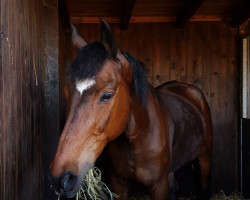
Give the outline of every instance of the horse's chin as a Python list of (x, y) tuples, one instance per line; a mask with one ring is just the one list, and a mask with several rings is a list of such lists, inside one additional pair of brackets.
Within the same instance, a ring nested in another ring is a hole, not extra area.
[(61, 192), (55, 191), (56, 195), (61, 196), (59, 197), (69, 198), (73, 198), (77, 193), (80, 187), (81, 186), (77, 187), (74, 189), (70, 191), (65, 192)]

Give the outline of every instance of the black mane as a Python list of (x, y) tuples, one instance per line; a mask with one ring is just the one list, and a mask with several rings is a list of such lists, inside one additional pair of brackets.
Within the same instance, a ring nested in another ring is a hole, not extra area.
[(147, 101), (147, 97), (148, 81), (147, 81), (145, 68), (143, 63), (132, 56), (132, 55), (125, 51), (121, 51), (121, 52), (123, 55), (129, 62), (132, 66), (133, 67), (134, 83), (134, 88), (136, 96), (139, 98), (143, 105), (146, 105)]
[[(107, 59), (110, 59), (110, 55), (101, 42), (93, 42), (80, 49), (75, 59), (72, 64), (70, 72), (70, 79), (76, 81), (80, 81), (84, 80), (88, 78), (92, 78), (101, 70), (104, 63)], [(120, 51), (123, 55), (129, 62), (133, 68), (134, 82), (133, 80), (135, 94), (139, 99), (144, 106), (146, 104), (147, 96), (147, 90), (148, 84), (144, 67), (144, 64), (135, 58), (130, 54), (124, 51)]]

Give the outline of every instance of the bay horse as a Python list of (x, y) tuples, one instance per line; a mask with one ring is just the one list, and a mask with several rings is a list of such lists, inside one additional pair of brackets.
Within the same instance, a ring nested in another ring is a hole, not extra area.
[(188, 162), (198, 158), (200, 169), (201, 185), (204, 192), (208, 187), (208, 179), (210, 171), (212, 146), (212, 126), (209, 107), (202, 92), (197, 88), (191, 85), (175, 81), (166, 83), (154, 89), (148, 82), (144, 69), (143, 64), (127, 52), (119, 50), (108, 23), (102, 20), (101, 25), (100, 41), (87, 44), (74, 29), (72, 34), (73, 42), (79, 49), (78, 53), (72, 64), (69, 75), (70, 79), (67, 95), (69, 104), (69, 110), (65, 126), (60, 137), (58, 148), (55, 156), (50, 165), (50, 173), (57, 194), (69, 198), (75, 195), (89, 169), (93, 167), (97, 159), (107, 145), (112, 171), (110, 178), (110, 187), (113, 192), (119, 195), (119, 199), (123, 200), (128, 199), (129, 180), (134, 180), (146, 186), (150, 198), (154, 200), (165, 200), (170, 198), (170, 189), (173, 183), (173, 172)]

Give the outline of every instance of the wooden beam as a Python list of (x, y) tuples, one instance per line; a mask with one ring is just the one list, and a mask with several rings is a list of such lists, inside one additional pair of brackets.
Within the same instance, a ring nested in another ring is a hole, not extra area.
[(236, 12), (235, 13), (232, 17), (232, 26), (238, 27), (239, 26), (245, 22), (249, 17), (250, 19), (250, 1), (247, 1), (244, 5), (240, 7), (238, 11)]
[[(80, 17), (72, 16), (71, 18), (71, 22), (72, 24), (91, 23), (100, 23), (100, 20), (103, 19), (112, 24), (120, 24), (121, 22), (121, 18), (119, 17), (88, 17), (84, 16)], [(132, 16), (130, 19), (130, 23), (154, 23), (167, 22), (171, 23), (176, 22), (176, 16), (166, 16), (140, 17)], [(222, 17), (221, 16), (217, 16), (215, 15), (211, 16), (195, 15), (188, 21), (223, 21)]]
[(119, 17), (93, 17), (77, 16), (71, 16), (70, 20), (72, 24), (75, 24), (76, 25), (84, 23), (89, 24), (100, 23), (100, 20), (103, 19), (107, 21), (109, 23), (117, 23), (117, 24), (121, 23), (121, 18)]
[(188, 0), (187, 2), (181, 11), (179, 15), (177, 15), (176, 26), (180, 28), (184, 26), (192, 17), (202, 4), (205, 1), (203, 0)]
[(129, 25), (130, 19), (132, 15), (133, 7), (134, 9), (135, 0), (124, 0), (124, 4), (123, 8), (124, 8), (122, 12), (121, 19), (120, 27), (122, 30), (126, 30), (127, 29)]
[(65, 0), (62, 0), (58, 1), (58, 10), (59, 18), (63, 28), (69, 30), (67, 31), (71, 31), (70, 17), (69, 14), (66, 4)]

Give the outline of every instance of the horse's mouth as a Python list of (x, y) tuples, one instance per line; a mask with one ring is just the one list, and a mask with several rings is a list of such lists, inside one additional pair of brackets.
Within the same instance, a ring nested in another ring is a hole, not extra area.
[(56, 187), (54, 188), (55, 190), (55, 194), (59, 197), (67, 198), (71, 198), (75, 197), (80, 190), (81, 187), (84, 187), (84, 183), (82, 182), (81, 184), (77, 184), (72, 186), (73, 187), (68, 190), (65, 190), (61, 188)]
[(81, 172), (79, 175), (74, 174), (76, 173), (69, 172), (65, 172), (63, 176), (58, 180), (60, 180), (56, 185), (54, 181), (55, 191), (55, 193), (59, 196), (67, 198), (71, 198), (75, 196), (82, 186), (84, 189), (84, 179), (89, 170), (90, 169), (94, 166), (93, 165), (88, 163), (86, 163)]

